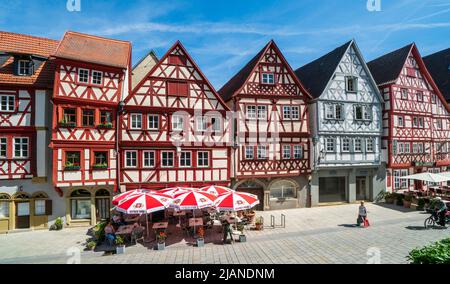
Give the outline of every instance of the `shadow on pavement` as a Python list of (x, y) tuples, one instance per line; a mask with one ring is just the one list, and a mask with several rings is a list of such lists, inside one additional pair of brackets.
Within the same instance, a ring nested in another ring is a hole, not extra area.
[(383, 203), (372, 203), (373, 205), (378, 206), (389, 209), (397, 211), (404, 213), (408, 213), (417, 211), (417, 210), (409, 208), (405, 208), (405, 207), (393, 204)]

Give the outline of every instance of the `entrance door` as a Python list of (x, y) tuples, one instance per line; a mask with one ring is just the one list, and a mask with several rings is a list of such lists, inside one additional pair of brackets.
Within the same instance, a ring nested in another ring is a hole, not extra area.
[(25, 201), (23, 202), (16, 202), (16, 223), (15, 225), (16, 229), (21, 229), (30, 228), (30, 205), (29, 201)]
[(324, 177), (319, 179), (319, 203), (338, 202), (346, 202), (346, 177)]
[(366, 181), (366, 177), (356, 177), (356, 199), (359, 200), (366, 200), (367, 198), (366, 193), (367, 187)]
[(110, 204), (111, 202), (109, 198), (96, 198), (96, 215), (97, 221), (108, 219), (110, 218)]

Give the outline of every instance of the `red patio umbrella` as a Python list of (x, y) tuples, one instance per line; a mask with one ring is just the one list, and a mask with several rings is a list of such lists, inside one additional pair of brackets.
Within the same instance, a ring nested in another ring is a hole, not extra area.
[(160, 193), (174, 197), (175, 196), (183, 193), (187, 193), (192, 191), (196, 191), (197, 189), (189, 187), (169, 187), (171, 188), (167, 188), (160, 190), (154, 192), (156, 192)]
[(112, 202), (112, 204), (117, 205), (130, 196), (137, 194), (139, 194), (145, 190), (137, 189), (135, 190), (133, 190), (127, 191), (123, 193), (117, 195), (113, 197)]
[(220, 195), (232, 192), (234, 192), (235, 191), (227, 187), (221, 186), (212, 185), (210, 186), (203, 187), (198, 190), (203, 191), (216, 196), (220, 196)]
[(243, 192), (232, 192), (219, 196), (215, 201), (215, 206), (218, 211), (237, 211), (249, 209), (260, 203), (257, 196), (249, 193)]

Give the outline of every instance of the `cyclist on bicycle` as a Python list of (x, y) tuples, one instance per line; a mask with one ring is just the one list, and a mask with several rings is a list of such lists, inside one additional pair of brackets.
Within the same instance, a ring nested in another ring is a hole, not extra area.
[(446, 221), (447, 207), (446, 205), (440, 197), (436, 197), (437, 201), (435, 206), (437, 214), (438, 214), (439, 220), (438, 224), (444, 227), (446, 226)]

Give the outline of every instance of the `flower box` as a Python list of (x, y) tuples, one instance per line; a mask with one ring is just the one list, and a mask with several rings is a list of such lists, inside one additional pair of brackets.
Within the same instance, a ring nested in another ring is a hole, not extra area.
[(204, 238), (198, 238), (196, 239), (197, 247), (203, 247), (204, 245)]
[(104, 170), (108, 169), (108, 165), (96, 165), (98, 164), (92, 166), (94, 170)]
[(242, 234), (240, 235), (239, 236), (239, 242), (243, 243), (246, 242), (246, 235)]
[(116, 254), (124, 254), (125, 252), (125, 245), (120, 245), (116, 246)]
[(70, 122), (59, 122), (58, 125), (59, 127), (63, 127), (70, 128), (76, 127), (76, 123)]
[(112, 124), (105, 123), (107, 124), (101, 124), (97, 125), (97, 128), (106, 129), (110, 129), (112, 128)]
[(64, 169), (66, 171), (77, 171), (81, 169), (81, 167), (79, 166), (65, 166)]
[(157, 242), (156, 249), (157, 250), (161, 251), (165, 249), (165, 242)]

